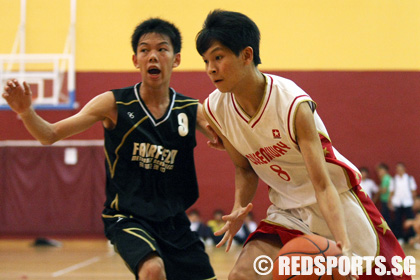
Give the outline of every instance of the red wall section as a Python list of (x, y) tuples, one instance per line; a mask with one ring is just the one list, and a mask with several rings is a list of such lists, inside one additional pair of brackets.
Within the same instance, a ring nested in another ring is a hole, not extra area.
[(19, 234), (49, 235), (54, 234), (68, 235), (79, 234), (103, 234), (103, 227), (100, 217), (105, 196), (104, 191), (105, 177), (103, 147), (92, 146), (88, 147), (77, 147), (78, 163), (74, 165), (67, 165), (64, 161), (64, 151), (66, 147), (1, 147), (0, 151), (3, 160), (9, 162), (2, 167), (1, 180), (0, 233), (8, 235)]
[[(318, 104), (318, 111), (328, 129), (334, 145), (341, 153), (358, 166), (368, 166), (373, 173), (375, 165), (382, 161), (389, 164), (392, 174), (395, 163), (399, 161), (405, 162), (409, 173), (414, 175), (420, 186), (419, 144), (420, 140), (420, 116), (419, 112), (420, 96), (420, 72), (385, 72), (289, 71), (287, 72), (270, 72), (293, 80), (310, 95)], [(200, 209), (204, 219), (210, 218), (213, 210), (219, 207), (228, 213), (232, 207), (234, 192), (234, 168), (226, 153), (212, 150), (206, 146), (204, 137), (198, 134), (198, 146), (196, 150), (196, 162), (200, 188), (200, 199), (193, 207)], [(77, 224), (70, 213), (75, 208), (73, 203), (68, 203), (64, 200), (54, 206), (60, 209), (54, 213), (60, 216), (61, 225), (53, 223), (44, 216), (35, 215), (45, 223), (45, 231), (55, 230), (62, 232), (82, 233), (88, 231), (101, 231), (102, 227), (97, 211), (101, 206), (102, 198), (98, 200), (86, 200), (83, 205), (92, 205), (89, 209), (77, 207), (76, 211), (85, 214)], [(82, 107), (94, 96), (109, 89), (132, 85), (139, 80), (138, 73), (78, 73), (76, 99)], [(52, 174), (41, 169), (33, 177), (25, 179), (26, 173), (12, 174), (8, 173), (7, 168), (1, 168), (0, 179), (9, 180), (9, 189), (5, 190), (5, 184), (1, 182), (1, 191), (10, 193), (17, 184), (25, 187), (30, 198), (52, 204), (48, 199), (51, 180), (47, 178)], [(203, 72), (174, 72), (171, 86), (181, 93), (203, 100), (215, 88)], [(13, 140), (32, 139), (14, 113), (7, 111), (0, 111), (0, 140)], [(68, 190), (84, 188), (87, 197), (103, 195), (103, 181), (86, 175), (83, 180), (83, 186), (69, 178)], [(28, 209), (14, 209), (12, 203), (0, 195), (0, 220), (10, 219), (10, 210), (29, 216), (39, 210), (28, 201)], [(254, 201), (256, 218), (260, 219), (264, 217), (268, 203), (266, 186), (262, 183)], [(74, 114), (77, 110), (67, 111), (42, 111), (38, 113), (49, 121), (53, 122)], [(89, 130), (70, 139), (103, 139), (103, 133), (99, 123)], [(30, 161), (36, 166), (39, 160), (36, 155), (29, 153), (23, 148), (18, 148), (10, 160), (19, 161), (23, 159)], [(81, 157), (80, 162), (86, 160), (92, 165), (90, 170), (98, 176), (103, 176), (103, 160), (93, 163), (90, 158)], [(24, 232), (34, 230), (35, 226), (31, 224), (21, 224), (20, 230)], [(94, 155), (100, 158), (103, 151), (99, 148)], [(0, 149), (0, 156), (5, 160), (5, 152)], [(19, 229), (17, 223), (9, 232)], [(50, 166), (55, 165), (54, 159), (50, 159)], [(7, 220), (9, 226), (13, 224), (13, 220)], [(8, 165), (3, 160), (0, 167)], [(94, 194), (87, 192), (91, 187)], [(34, 182), (39, 182), (35, 189)], [(65, 195), (57, 193), (58, 197)], [(6, 232), (0, 228), (0, 233)]]

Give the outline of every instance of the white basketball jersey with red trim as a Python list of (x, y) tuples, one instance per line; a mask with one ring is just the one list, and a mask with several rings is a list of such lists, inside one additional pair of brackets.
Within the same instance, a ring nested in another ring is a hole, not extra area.
[(322, 121), (315, 110), (316, 105), (307, 93), (290, 80), (277, 76), (264, 74), (266, 81), (265, 95), (255, 116), (249, 117), (236, 101), (233, 93), (223, 93), (216, 89), (204, 102), (205, 111), (209, 117), (240, 154), (246, 157), (257, 174), (270, 188), (269, 195), (271, 202), (278, 207), (284, 209), (297, 208), (316, 203), (314, 189), (298, 146), (294, 127), (297, 108), (303, 102), (308, 102), (314, 110), (314, 115), (316, 127), (319, 133), (330, 176), (339, 193), (343, 192), (354, 186), (359, 184), (361, 177), (356, 167), (333, 148), (326, 129)]

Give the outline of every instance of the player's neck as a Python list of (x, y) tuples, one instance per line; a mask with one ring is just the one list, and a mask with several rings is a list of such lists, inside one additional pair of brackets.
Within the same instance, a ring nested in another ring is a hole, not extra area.
[(246, 75), (241, 84), (241, 87), (234, 91), (235, 98), (238, 103), (247, 114), (252, 117), (256, 114), (264, 96), (266, 84), (265, 76), (256, 68), (248, 75)]
[(165, 113), (170, 102), (170, 94), (169, 85), (166, 85), (158, 87), (154, 87), (148, 86), (142, 83), (140, 87), (140, 96), (144, 103), (155, 118), (158, 119), (162, 117)]

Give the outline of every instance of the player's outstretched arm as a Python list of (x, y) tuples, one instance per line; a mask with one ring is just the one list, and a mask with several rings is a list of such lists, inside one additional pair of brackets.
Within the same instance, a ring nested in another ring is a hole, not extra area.
[(242, 226), (246, 217), (253, 207), (252, 202), (256, 192), (259, 178), (250, 165), (247, 159), (240, 154), (230, 143), (226, 138), (222, 138), (224, 144), (227, 151), (235, 166), (235, 196), (234, 205), (230, 214), (222, 217), (222, 219), (227, 222), (224, 227), (219, 231), (214, 234), (216, 235), (220, 235), (224, 234), (223, 238), (217, 246), (220, 247), (227, 242), (226, 253), (230, 249), (233, 239)]
[(252, 203), (258, 184), (259, 179), (257, 175), (250, 165), (247, 159), (239, 153), (223, 135), (213, 122), (212, 122), (204, 111), (204, 115), (210, 125), (221, 139), (225, 148), (233, 162), (235, 166), (235, 202), (231, 213), (222, 217), (222, 218), (226, 223), (223, 228), (215, 233), (215, 235), (224, 235), (222, 239), (215, 247), (220, 247), (227, 242), (226, 251), (229, 251), (235, 235), (239, 230), (241, 228), (246, 217), (253, 207)]
[(25, 81), (22, 86), (17, 80), (9, 80), (4, 89), (3, 97), (8, 103), (12, 110), (18, 114), (22, 120), (26, 128), (31, 134), (35, 138), (45, 145), (51, 144), (57, 141), (79, 133), (89, 128), (97, 121), (104, 121), (104, 124), (113, 122), (116, 123), (116, 107), (114, 98), (112, 92), (106, 92), (94, 98), (77, 114), (53, 124), (48, 122), (39, 116), (34, 110), (32, 106), (32, 94), (29, 86)]
[(298, 144), (305, 162), (306, 167), (315, 190), (316, 198), (322, 214), (332, 234), (342, 250), (344, 255), (351, 257), (351, 244), (348, 235), (344, 217), (344, 213), (339, 195), (335, 187), (332, 182), (328, 173), (320, 139), (315, 125), (313, 113), (311, 109), (307, 103), (302, 103), (297, 110), (295, 124)]

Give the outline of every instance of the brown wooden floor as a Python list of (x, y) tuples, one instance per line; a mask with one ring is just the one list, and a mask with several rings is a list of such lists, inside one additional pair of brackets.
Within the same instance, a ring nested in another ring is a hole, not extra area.
[[(0, 280), (18, 279), (43, 280), (53, 279), (66, 280), (95, 280), (102, 279), (125, 280), (130, 280), (134, 279), (133, 275), (129, 272), (119, 256), (114, 253), (112, 249), (104, 239), (80, 239), (82, 240), (71, 239), (59, 240), (63, 243), (61, 247), (32, 247), (33, 239), (0, 239)], [(207, 247), (207, 251), (210, 257), (217, 276), (219, 280), (226, 279), (228, 274), (234, 263), (240, 251), (240, 247), (236, 246), (229, 253), (225, 253), (223, 249), (219, 249), (212, 247)], [(415, 250), (404, 246), (407, 255), (414, 256), (419, 262), (416, 264), (417, 270), (420, 274), (420, 251)], [(420, 276), (414, 276), (412, 280), (420, 280)]]
[[(119, 256), (115, 254), (112, 247), (108, 245), (108, 241), (101, 239), (91, 239), (75, 240), (73, 239), (61, 240), (61, 247), (33, 247), (33, 239), (0, 239), (0, 280), (19, 279), (44, 280), (50, 279), (71, 280), (81, 279), (88, 280), (109, 279), (118, 280), (135, 279), (129, 271)], [(227, 275), (238, 255), (240, 248), (236, 247), (230, 253), (225, 253), (223, 249), (219, 249), (211, 247), (206, 247), (212, 263), (217, 273), (218, 279), (227, 279)]]

